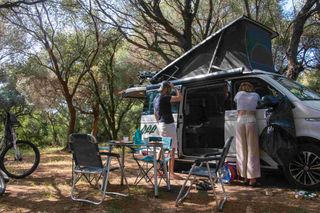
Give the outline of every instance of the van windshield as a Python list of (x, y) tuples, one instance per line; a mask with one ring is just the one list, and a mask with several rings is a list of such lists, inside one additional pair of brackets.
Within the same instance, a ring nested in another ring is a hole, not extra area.
[(319, 94), (300, 84), (294, 81), (284, 77), (278, 76), (272, 76), (273, 78), (274, 79), (287, 89), (298, 98), (303, 101), (312, 100), (320, 100), (320, 98)]
[[(142, 115), (153, 115), (154, 113), (153, 106), (153, 102), (154, 98), (160, 93), (156, 90), (151, 90), (153, 91), (147, 91), (146, 96), (145, 102), (144, 103)], [(172, 109), (171, 109), (173, 114), (178, 112), (179, 104), (180, 103), (172, 103)], [(175, 95), (175, 91), (174, 90), (171, 94), (171, 95)]]

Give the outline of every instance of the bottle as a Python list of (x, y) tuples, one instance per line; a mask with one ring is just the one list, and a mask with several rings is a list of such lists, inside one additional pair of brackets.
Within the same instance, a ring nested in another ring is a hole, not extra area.
[(134, 140), (133, 140), (135, 144), (142, 144), (142, 133), (140, 129), (137, 129), (135, 132), (134, 137), (133, 135)]

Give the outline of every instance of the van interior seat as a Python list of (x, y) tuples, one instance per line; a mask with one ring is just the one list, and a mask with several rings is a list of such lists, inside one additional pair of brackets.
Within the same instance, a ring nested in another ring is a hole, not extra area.
[(255, 90), (255, 92), (259, 94), (260, 98), (265, 97), (263, 96), (269, 95), (268, 89), (261, 87), (256, 87)]

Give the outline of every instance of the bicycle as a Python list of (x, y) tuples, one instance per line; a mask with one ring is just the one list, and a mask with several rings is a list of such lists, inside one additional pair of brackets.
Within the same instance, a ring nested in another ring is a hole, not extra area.
[(15, 115), (9, 112), (6, 112), (5, 126), (4, 135), (3, 139), (0, 141), (0, 169), (7, 175), (12, 178), (18, 179), (23, 178), (31, 174), (35, 171), (39, 164), (40, 160), (40, 153), (38, 148), (34, 144), (29, 141), (25, 140), (17, 140), (17, 139), (14, 127), (21, 126)]
[(4, 193), (6, 189), (6, 184), (9, 180), (8, 176), (0, 169), (0, 197), (3, 193), (4, 195)]

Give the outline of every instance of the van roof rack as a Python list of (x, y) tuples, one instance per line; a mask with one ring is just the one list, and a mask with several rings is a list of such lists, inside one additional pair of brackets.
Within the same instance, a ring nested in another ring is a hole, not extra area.
[[(243, 67), (239, 67), (239, 68), (232, 69), (221, 71), (214, 72), (200, 75), (189, 77), (179, 79), (171, 81), (174, 85), (181, 85), (194, 82), (197, 81), (208, 79), (208, 80), (224, 78), (229, 77), (238, 76), (244, 73), (244, 69)], [(148, 90), (152, 89), (156, 89), (160, 87), (160, 83), (156, 84), (151, 84), (146, 86), (147, 91)], [(249, 73), (253, 73), (251, 72), (246, 72)]]

